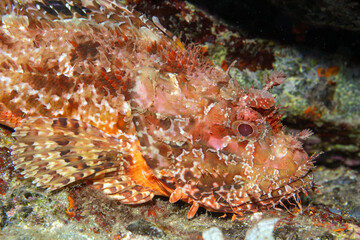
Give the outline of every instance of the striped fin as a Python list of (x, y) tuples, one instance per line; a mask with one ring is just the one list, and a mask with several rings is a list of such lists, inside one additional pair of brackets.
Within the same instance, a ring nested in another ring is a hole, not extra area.
[(107, 135), (97, 128), (83, 122), (77, 120), (64, 118), (55, 118), (33, 117), (22, 121), (21, 126), (17, 127), (13, 136), (17, 139), (17, 143), (12, 147), (12, 153), (17, 170), (22, 168), (22, 172), (26, 178), (34, 178), (33, 182), (49, 190), (54, 190), (83, 179), (95, 178), (95, 187), (102, 190), (106, 194), (125, 203), (137, 203), (141, 200), (143, 202), (150, 200), (154, 195), (153, 191), (146, 187), (139, 185), (127, 175), (126, 168), (131, 162), (129, 143)]
[[(33, 182), (39, 186), (52, 190), (58, 189), (67, 185), (81, 180), (88, 179), (92, 180), (95, 188), (100, 190), (111, 198), (127, 204), (136, 204), (145, 202), (151, 200), (155, 194), (153, 190), (136, 182), (133, 178), (130, 168), (140, 163), (134, 162), (135, 155), (131, 147), (131, 141), (120, 140), (108, 135), (97, 128), (86, 123), (74, 119), (60, 118), (31, 117), (23, 120), (20, 126), (16, 128), (13, 136), (17, 139), (17, 143), (12, 147), (12, 153), (17, 170), (22, 168), (22, 172), (26, 178), (34, 178)], [(129, 137), (124, 134), (124, 140)]]
[(126, 176), (122, 176), (117, 175), (113, 176), (107, 176), (98, 180), (93, 183), (96, 189), (101, 189), (104, 193), (108, 195), (109, 198), (120, 201), (121, 203), (130, 204), (138, 204), (146, 202), (150, 200), (155, 196), (154, 191), (147, 187), (144, 187), (138, 184)]
[(33, 182), (50, 190), (54, 190), (62, 187), (81, 179), (99, 176), (111, 172), (124, 172), (123, 160), (124, 152), (119, 151), (122, 145), (125, 148), (126, 144), (115, 138), (108, 136), (100, 130), (92, 126), (78, 120), (63, 118), (53, 118), (33, 117), (22, 121), (22, 125), (16, 128), (13, 136), (17, 139), (17, 143), (12, 147), (12, 154), (15, 158), (14, 161), (17, 169), (22, 169), (22, 172), (26, 178), (30, 177), (35, 178)]

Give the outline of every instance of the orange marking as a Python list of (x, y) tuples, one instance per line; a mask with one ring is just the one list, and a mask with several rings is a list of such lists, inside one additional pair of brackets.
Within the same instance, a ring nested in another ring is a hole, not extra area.
[(107, 76), (105, 71), (101, 71), (101, 74), (106, 81), (109, 81), (109, 77)]
[(28, 71), (32, 72), (32, 69), (28, 63), (26, 63), (26, 67)]
[(146, 50), (150, 53), (152, 53), (152, 49), (151, 46), (147, 45)]
[(224, 59), (221, 64), (221, 68), (226, 72), (228, 68), (228, 65)]
[(73, 199), (69, 194), (68, 199), (69, 203), (69, 207), (66, 210), (67, 215), (73, 220), (75, 216), (75, 214), (74, 210), (76, 209), (74, 200)]
[(187, 218), (190, 219), (194, 217), (199, 207), (199, 204), (195, 202), (194, 201), (188, 213)]
[(318, 67), (317, 72), (318, 77), (329, 77), (337, 75), (339, 71), (339, 67), (337, 66), (333, 66), (331, 67), (330, 67), (326, 69), (325, 69), (322, 67)]
[(123, 65), (119, 59), (116, 59), (115, 61), (115, 65), (120, 68), (123, 66)]
[(174, 203), (178, 201), (182, 198), (183, 193), (182, 192), (178, 187), (174, 192), (171, 193), (173, 194), (171, 194), (169, 199), (170, 203)]
[(69, 41), (72, 45), (73, 47), (77, 47), (79, 45), (74, 41)]
[(184, 46), (181, 41), (177, 38), (176, 37), (175, 43), (182, 49), (184, 49)]
[(318, 67), (317, 69), (317, 73), (318, 77), (324, 77), (325, 73), (325, 69), (321, 67)]
[(313, 223), (314, 226), (321, 227), (325, 227), (325, 224), (320, 223), (316, 222), (318, 223)]
[(157, 215), (155, 211), (153, 210), (149, 210), (148, 212), (148, 216), (151, 216), (156, 217)]
[(338, 232), (341, 232), (347, 230), (347, 228), (339, 228), (332, 231)]
[(120, 81), (121, 79), (122, 81), (122, 76), (119, 74), (115, 74), (116, 79)]
[(326, 76), (324, 77), (328, 77), (337, 75), (339, 71), (339, 67), (337, 66), (331, 66), (333, 67), (329, 67), (326, 71)]
[(208, 47), (206, 46), (202, 46), (201, 49), (202, 54), (203, 53), (207, 53)]
[(15, 115), (2, 103), (0, 103), (0, 124), (7, 126), (11, 128), (14, 128), (21, 125), (21, 122), (22, 118)]
[(337, 82), (330, 80), (328, 80), (327, 83), (328, 85), (333, 86), (335, 87), (337, 84)]
[(300, 212), (300, 209), (297, 208), (293, 210), (293, 214), (298, 214), (296, 213)]
[(153, 172), (147, 164), (140, 151), (137, 146), (141, 146), (139, 142), (135, 142), (135, 143), (132, 148), (133, 150), (133, 161), (130, 166), (128, 170), (130, 172), (128, 172), (132, 179), (140, 185), (144, 187), (148, 187), (154, 191), (156, 195), (169, 196), (170, 194), (173, 190), (168, 187), (158, 179), (154, 176)]
[(173, 50), (172, 49), (169, 53), (169, 59), (170, 61), (174, 61), (176, 58), (176, 52)]
[(317, 112), (317, 107), (315, 106), (313, 107), (308, 107), (304, 110), (304, 114), (307, 115), (309, 116), (307, 117), (321, 118), (321, 114)]

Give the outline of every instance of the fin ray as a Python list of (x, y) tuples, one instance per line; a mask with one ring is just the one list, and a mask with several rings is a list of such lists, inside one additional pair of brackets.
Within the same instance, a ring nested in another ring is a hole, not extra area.
[(148, 201), (152, 199), (154, 195), (154, 191), (147, 187), (142, 187), (144, 186), (139, 185), (134, 181), (129, 178), (122, 176), (117, 176), (111, 177), (101, 179), (95, 182), (94, 183), (95, 188), (100, 189), (106, 194), (107, 194), (109, 198), (119, 201), (126, 204), (140, 204)]
[(20, 169), (25, 178), (34, 178), (33, 183), (49, 190), (55, 190), (75, 182), (86, 179), (91, 179), (95, 188), (100, 190), (110, 198), (114, 199), (127, 204), (139, 204), (150, 200), (155, 194), (151, 188), (139, 184), (136, 180), (132, 179), (133, 175), (125, 168), (130, 167), (136, 154), (138, 162), (140, 158), (138, 154), (133, 153), (134, 149), (131, 146), (130, 139), (127, 143), (125, 133), (123, 139), (119, 140), (86, 123), (74, 119), (58, 118), (32, 117), (23, 120), (21, 125), (15, 129), (13, 136), (17, 139), (17, 143), (12, 147), (12, 154), (15, 158), (16, 169)]
[[(103, 175), (108, 172), (120, 171), (121, 172), (123, 168), (121, 159), (127, 149), (119, 149), (123, 145), (110, 136), (108, 136), (100, 130), (92, 126), (78, 120), (62, 118), (55, 118), (34, 117), (24, 120), (20, 126), (16, 128), (13, 136), (17, 139), (17, 143), (12, 148), (12, 153), (15, 157), (14, 161), (17, 169), (23, 169), (22, 172), (27, 177), (35, 177), (34, 182), (38, 185), (53, 189), (62, 187), (73, 182), (86, 178), (92, 175), (96, 176), (100, 171)], [(64, 181), (67, 177), (70, 181)], [(63, 181), (65, 184), (58, 184)]]

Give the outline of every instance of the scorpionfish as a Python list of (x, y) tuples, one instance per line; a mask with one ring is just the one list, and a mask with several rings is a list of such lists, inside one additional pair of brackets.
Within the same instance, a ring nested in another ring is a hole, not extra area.
[(171, 203), (181, 200), (192, 205), (187, 216), (192, 219), (200, 206), (211, 211), (240, 215), (244, 212), (254, 212), (283, 205), (285, 201), (294, 201), (301, 206), (299, 194), (313, 188), (313, 156), (308, 156), (300, 141), (312, 134), (308, 129), (296, 134), (285, 133), (274, 97), (268, 90), (286, 80), (283, 74), (273, 72), (266, 76), (264, 89), (243, 88), (223, 70), (202, 55), (199, 47), (193, 45), (185, 46), (160, 25), (156, 17), (151, 20), (114, 0), (36, 0), (3, 0), (0, 4), (1, 21), (0, 26), (0, 123), (14, 129), (13, 136), (16, 141), (11, 150), (15, 167), (26, 178), (30, 178), (36, 185), (51, 191), (86, 180), (94, 188), (111, 198), (125, 204), (138, 204), (150, 201), (155, 195), (168, 196)]

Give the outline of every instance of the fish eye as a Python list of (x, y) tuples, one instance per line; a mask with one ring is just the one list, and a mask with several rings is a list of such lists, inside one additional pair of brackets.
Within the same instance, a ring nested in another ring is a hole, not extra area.
[(254, 132), (253, 127), (248, 124), (243, 123), (238, 126), (238, 130), (239, 134), (246, 137), (250, 135)]
[(253, 136), (255, 131), (253, 124), (245, 121), (241, 121), (239, 120), (232, 123), (232, 129), (235, 134), (240, 137), (245, 137), (245, 138)]

